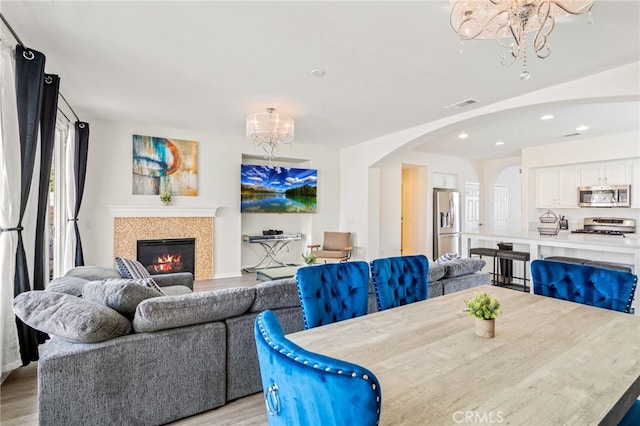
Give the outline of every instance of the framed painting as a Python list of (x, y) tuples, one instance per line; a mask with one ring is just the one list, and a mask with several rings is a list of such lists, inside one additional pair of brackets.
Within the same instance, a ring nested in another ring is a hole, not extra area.
[(169, 194), (174, 195), (197, 196), (197, 141), (191, 141), (139, 135), (133, 135), (133, 148), (132, 169), (133, 177), (132, 194), (137, 195), (148, 195)]

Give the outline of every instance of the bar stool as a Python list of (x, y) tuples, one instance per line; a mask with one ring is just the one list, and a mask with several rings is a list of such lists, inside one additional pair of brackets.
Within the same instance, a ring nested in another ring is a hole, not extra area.
[(523, 291), (527, 291), (527, 281), (531, 281), (527, 277), (527, 264), (530, 260), (530, 253), (526, 252), (519, 251), (505, 250), (496, 250), (496, 262), (501, 259), (505, 259), (515, 261), (522, 261), (524, 265), (524, 273), (523, 277), (519, 277), (513, 276), (512, 278), (518, 279), (523, 281)]
[(482, 258), (483, 256), (492, 257), (492, 263), (493, 267), (492, 272), (492, 281), (494, 284), (498, 282), (497, 279), (498, 270), (497, 269), (497, 255), (498, 249), (481, 247), (475, 248), (469, 248), (469, 256), (476, 255)]

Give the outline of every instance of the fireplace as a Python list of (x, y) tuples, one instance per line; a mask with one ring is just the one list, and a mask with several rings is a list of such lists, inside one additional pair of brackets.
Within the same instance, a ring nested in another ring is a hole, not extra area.
[(173, 239), (137, 240), (137, 260), (144, 265), (150, 274), (154, 275), (181, 272), (190, 272), (195, 275), (195, 238), (177, 238)]

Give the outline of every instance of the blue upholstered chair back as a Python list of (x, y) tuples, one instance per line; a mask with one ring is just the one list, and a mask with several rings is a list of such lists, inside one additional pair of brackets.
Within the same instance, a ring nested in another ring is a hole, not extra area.
[(427, 258), (423, 255), (414, 255), (376, 259), (371, 262), (371, 269), (377, 304), (379, 311), (427, 299), (428, 295), (428, 275), (429, 267)]
[(320, 425), (324, 426), (339, 425), (349, 426), (356, 425), (378, 425), (381, 406), (381, 391), (379, 383), (374, 374), (364, 367), (308, 351), (296, 345), (285, 337), (276, 315), (268, 310), (259, 314), (255, 322), (255, 337), (269, 425)]
[(298, 289), (302, 307), (305, 330), (311, 328), (367, 314), (367, 307), (369, 283), (369, 268), (366, 262), (358, 261), (353, 262), (321, 264), (298, 269), (296, 276)]
[(637, 276), (627, 272), (585, 265), (546, 260), (534, 260), (531, 264), (531, 273), (534, 286), (534, 293), (537, 294), (612, 310), (629, 313), (637, 284)]

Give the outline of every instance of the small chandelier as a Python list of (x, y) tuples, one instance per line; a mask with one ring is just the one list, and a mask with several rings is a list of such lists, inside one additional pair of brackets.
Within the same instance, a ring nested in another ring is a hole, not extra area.
[(249, 115), (246, 120), (246, 135), (248, 139), (252, 140), (257, 147), (262, 147), (265, 154), (265, 158), (268, 158), (270, 165), (274, 155), (279, 148), (280, 144), (290, 144), (294, 137), (294, 120), (289, 117), (280, 115), (276, 113), (274, 108), (267, 108), (267, 113), (257, 113)]
[(495, 39), (502, 46), (508, 50), (510, 54), (502, 53), (501, 60), (502, 65), (510, 65), (518, 59), (522, 60), (523, 70), (519, 77), (526, 81), (530, 76), (527, 68), (526, 34), (533, 31), (537, 31), (533, 41), (533, 47), (537, 57), (543, 59), (549, 56), (550, 52), (548, 38), (554, 28), (556, 22), (570, 15), (580, 15), (588, 11), (587, 23), (592, 24), (591, 9), (595, 0), (450, 0), (451, 6), (451, 13), (450, 18), (453, 29), (460, 35), (461, 44), (464, 40), (479, 39)]

